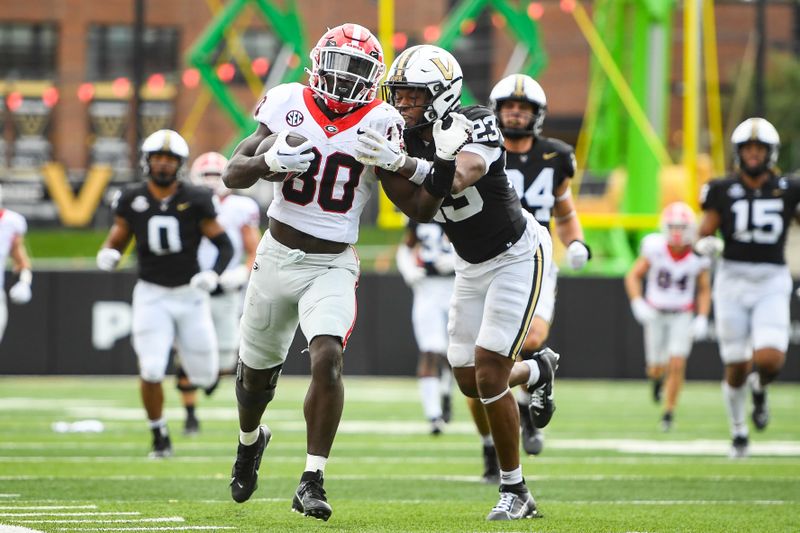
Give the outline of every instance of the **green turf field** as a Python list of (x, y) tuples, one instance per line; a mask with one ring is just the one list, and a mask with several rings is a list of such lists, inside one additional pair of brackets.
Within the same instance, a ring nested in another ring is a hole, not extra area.
[[(305, 435), (301, 409), (307, 378), (283, 377), (267, 418), (274, 435), (261, 466), (260, 487), (249, 502), (237, 505), (229, 498), (228, 479), (236, 447), (237, 429), (232, 386), (228, 382), (198, 410), (203, 432), (190, 440), (179, 434), (183, 415), (171, 382), (166, 394), (176, 457), (160, 461), (148, 460), (149, 435), (133, 378), (0, 378), (0, 531), (179, 531), (208, 530), (253, 532), (312, 531), (347, 532), (479, 532), (502, 531), (572, 532), (800, 532), (800, 387), (780, 383), (769, 390), (773, 420), (766, 433), (752, 434), (751, 458), (735, 461), (727, 459), (728, 437), (719, 383), (689, 383), (670, 435), (658, 431), (659, 409), (650, 402), (645, 382), (562, 381), (557, 388), (558, 411), (547, 432), (546, 450), (539, 458), (524, 458), (523, 471), (545, 518), (502, 523), (483, 520), (497, 499), (496, 487), (479, 484), (481, 466), (480, 445), (468, 422), (464, 402), (456, 401), (455, 419), (443, 437), (429, 437), (417, 398), (416, 383), (411, 379), (346, 378), (346, 405), (342, 424), (326, 474), (326, 487), (334, 512), (329, 522), (319, 522), (290, 512), (290, 501), (305, 461)], [(106, 429), (101, 433), (55, 433), (53, 422), (101, 419)]]

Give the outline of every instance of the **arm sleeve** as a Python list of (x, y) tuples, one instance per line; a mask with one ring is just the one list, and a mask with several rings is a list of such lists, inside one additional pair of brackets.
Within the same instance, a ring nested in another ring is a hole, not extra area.
[(221, 275), (225, 271), (233, 256), (233, 246), (225, 231), (213, 238), (208, 240), (217, 247), (218, 251), (217, 259), (212, 268), (212, 270)]

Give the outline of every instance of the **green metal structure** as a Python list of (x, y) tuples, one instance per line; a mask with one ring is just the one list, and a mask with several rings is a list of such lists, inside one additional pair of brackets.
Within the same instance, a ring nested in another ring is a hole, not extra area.
[[(254, 130), (256, 124), (249, 111), (242, 107), (228, 88), (217, 76), (211, 58), (221, 42), (224, 41), (226, 32), (238, 17), (242, 16), (248, 7), (254, 10), (272, 29), (283, 44), (289, 46), (297, 58), (303, 57), (307, 50), (305, 34), (294, 0), (286, 0), (283, 10), (270, 0), (230, 0), (216, 16), (190, 49), (188, 53), (188, 62), (198, 70), (203, 84), (207, 87), (218, 105), (225, 112), (237, 129), (236, 139), (225, 151), (230, 152), (236, 144)], [(303, 72), (303, 61), (296, 61), (283, 74), (279, 83), (298, 80)]]

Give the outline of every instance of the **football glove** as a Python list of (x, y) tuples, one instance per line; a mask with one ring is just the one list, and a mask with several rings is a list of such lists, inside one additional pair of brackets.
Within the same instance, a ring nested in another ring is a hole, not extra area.
[(401, 244), (398, 248), (396, 255), (396, 260), (398, 269), (405, 282), (408, 286), (412, 288), (427, 275), (425, 269), (418, 265), (411, 249), (407, 246)]
[(246, 266), (242, 264), (230, 269), (224, 271), (219, 277), (219, 284), (224, 291), (236, 291), (245, 285), (249, 279), (250, 271)]
[(699, 255), (707, 257), (713, 257), (719, 254), (724, 249), (724, 244), (722, 240), (715, 236), (709, 235), (698, 240), (694, 246), (694, 251)]
[(32, 292), (30, 284), (23, 281), (18, 281), (9, 289), (9, 297), (12, 302), (16, 304), (26, 304), (32, 299)]
[(111, 248), (103, 248), (98, 251), (96, 258), (96, 263), (99, 269), (106, 271), (113, 271), (116, 267), (121, 258), (121, 254), (118, 250)]
[(433, 137), (436, 149), (436, 156), (444, 160), (453, 161), (464, 145), (472, 140), (473, 127), (471, 122), (463, 114), (452, 112), (444, 120), (437, 120), (433, 126)]
[(433, 263), (435, 270), (441, 275), (450, 275), (454, 273), (455, 269), (455, 253), (440, 253), (436, 258)]
[(402, 152), (400, 141), (399, 132), (397, 128), (391, 128), (391, 135), (389, 139), (382, 135), (377, 131), (369, 127), (365, 127), (360, 130), (354, 149), (356, 153), (356, 159), (363, 164), (367, 165), (376, 166), (392, 172), (396, 171), (404, 164), (406, 156)]
[(312, 140), (308, 140), (296, 147), (291, 147), (286, 140), (289, 130), (283, 130), (279, 134), (275, 142), (272, 146), (264, 155), (264, 159), (270, 171), (278, 173), (295, 172), (304, 173), (309, 167), (311, 162), (315, 156), (310, 150), (313, 146)]
[(635, 319), (641, 324), (643, 325), (653, 320), (657, 317), (657, 311), (642, 298), (640, 297), (631, 301), (631, 309)]
[(191, 279), (190, 284), (191, 287), (205, 291), (209, 293), (213, 292), (217, 287), (219, 283), (219, 275), (215, 272), (211, 270), (207, 270), (196, 273)]
[(567, 247), (566, 256), (567, 262), (572, 270), (577, 270), (583, 268), (590, 258), (591, 254), (590, 250), (584, 242), (576, 239), (571, 242)]
[(694, 340), (702, 340), (708, 338), (709, 328), (709, 321), (707, 315), (696, 315), (692, 323), (692, 331)]

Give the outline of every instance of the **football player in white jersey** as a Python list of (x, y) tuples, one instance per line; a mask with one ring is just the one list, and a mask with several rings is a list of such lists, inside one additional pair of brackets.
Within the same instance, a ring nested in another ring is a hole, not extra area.
[[(542, 136), (542, 130), (547, 108), (547, 99), (544, 91), (538, 82), (529, 76), (521, 74), (512, 74), (499, 81), (492, 89), (489, 100), (503, 134), (506, 151), (506, 172), (524, 208), (549, 231), (552, 219), (555, 223), (555, 233), (566, 248), (566, 262), (572, 270), (582, 269), (592, 255), (584, 240), (584, 235), (571, 194), (570, 183), (577, 167), (573, 148), (561, 140)], [(532, 323), (521, 352), (521, 358), (529, 358), (541, 350), (551, 350), (545, 346), (553, 318), (556, 294), (558, 267), (553, 261), (549, 270), (545, 275), (540, 299), (536, 307)], [(532, 399), (524, 386), (517, 392), (522, 428), (522, 447), (528, 454), (537, 454), (542, 452), (544, 436), (528, 414), (528, 406)], [(473, 416), (481, 415), (473, 409)]]
[[(711, 307), (710, 260), (693, 253), (692, 246), (696, 239), (697, 229), (694, 211), (682, 201), (667, 205), (661, 215), (661, 232), (648, 235), (642, 241), (640, 254), (625, 277), (625, 286), (634, 316), (644, 327), (646, 370), (647, 375), (654, 383), (654, 396), (656, 401), (660, 401), (661, 382), (666, 379), (666, 395), (661, 423), (663, 431), (669, 431), (672, 427), (677, 399), (684, 380), (686, 360), (690, 353), (692, 341), (705, 338), (708, 332), (708, 315)], [(642, 285), (646, 278), (646, 288), (643, 296)]]
[[(754, 406), (751, 417), (756, 430), (764, 430), (769, 419), (765, 386), (776, 378), (784, 363), (789, 340), (792, 279), (785, 260), (785, 246), (789, 225), (798, 215), (800, 200), (800, 178), (780, 176), (776, 164), (781, 140), (773, 125), (763, 118), (749, 118), (736, 127), (731, 138), (735, 159), (735, 172), (731, 177), (710, 181), (700, 194), (703, 213), (699, 231), (701, 238), (694, 247), (699, 254), (712, 255), (723, 251), (715, 273), (713, 292), (715, 321), (721, 356), (725, 366), (723, 393), (728, 413), (732, 437), (731, 457), (744, 457), (748, 454), (749, 434), (745, 418), (746, 385), (750, 384)], [(718, 229), (723, 239), (714, 236)]]
[[(209, 303), (209, 293), (214, 291), (233, 254), (231, 241), (218, 221), (211, 190), (182, 181), (189, 154), (188, 144), (177, 132), (163, 128), (145, 138), (141, 148), (142, 173), (147, 180), (127, 187), (113, 202), (114, 222), (96, 258), (99, 269), (113, 272), (121, 258), (121, 251), (135, 238), (138, 263), (138, 279), (133, 292), (132, 343), (138, 359), (141, 396), (153, 437), (151, 458), (164, 458), (172, 455), (172, 446), (164, 413), (163, 381), (173, 346), (177, 346), (185, 370), (192, 383), (203, 388), (211, 387), (217, 380), (219, 366), (217, 344)], [(202, 237), (208, 238), (219, 251), (215, 264), (206, 269), (201, 269), (196, 255)]]
[[(523, 209), (505, 173), (505, 159), (493, 111), (483, 106), (460, 107), (462, 72), (453, 55), (437, 46), (421, 45), (406, 49), (394, 60), (387, 77), (385, 98), (401, 112), (406, 122), (404, 140), (408, 155), (425, 160), (433, 168), (432, 179), (419, 179), (430, 194), (444, 198), (434, 219), (442, 225), (456, 252), (454, 294), (450, 308), (448, 358), (461, 391), (469, 397), (480, 398), (488, 415), (490, 433), (500, 464), (500, 498), (487, 516), (487, 520), (513, 520), (538, 516), (537, 506), (523, 479), (519, 453), (519, 412), (509, 386), (527, 383), (531, 391), (542, 389), (542, 408), (532, 413), (542, 428), (552, 415), (554, 364), (548, 356), (515, 363), (527, 333), (552, 255), (552, 242), (548, 232)], [(405, 166), (406, 155), (397, 155), (381, 133), (366, 131), (362, 141), (365, 146), (363, 161), (373, 161), (389, 171), (397, 170), (411, 180), (421, 178)], [(408, 187), (409, 182), (394, 180), (382, 183), (387, 193)], [(451, 167), (456, 176), (448, 188), (435, 179)], [(461, 129), (471, 133), (464, 141), (455, 135)]]
[[(26, 304), (32, 299), (32, 278), (31, 263), (26, 250), (24, 238), (27, 231), (27, 222), (22, 215), (9, 209), (0, 207), (0, 264), (5, 265), (9, 256), (12, 260), (13, 269), (18, 275), (18, 280), (9, 290), (8, 297), (14, 304)], [(0, 340), (1, 342), (7, 325), (8, 315), (5, 292), (0, 290)], [(4, 286), (5, 268), (1, 268), (0, 273), (0, 287)], [(2, 206), (2, 189), (0, 189), (0, 206)]]
[[(220, 276), (219, 285), (210, 297), (211, 311), (218, 343), (220, 376), (235, 373), (238, 343), (238, 321), (241, 314), (243, 289), (248, 280), (260, 236), (259, 226), (260, 210), (256, 201), (246, 196), (233, 194), (222, 182), (221, 176), (228, 159), (216, 152), (206, 152), (197, 157), (190, 168), (189, 179), (193, 184), (211, 189), (214, 194), (214, 201), (218, 214), (217, 218), (231, 241), (233, 248), (233, 257), (225, 270)], [(189, 379), (179, 362), (176, 369), (178, 388), (181, 392), (182, 402), (186, 411), (184, 434), (193, 435), (199, 433), (199, 421), (196, 415), (196, 388)], [(207, 238), (203, 238), (198, 249), (198, 259), (201, 270), (211, 269), (218, 255), (217, 249)], [(210, 395), (216, 385), (205, 390)]]
[(425, 417), (431, 424), (431, 434), (436, 435), (441, 434), (445, 423), (450, 422), (452, 405), (451, 392), (453, 381), (449, 365), (446, 359), (447, 349), (447, 328), (448, 314), (454, 279), (454, 251), (441, 226), (435, 223), (420, 224), (410, 220), (403, 241), (398, 248), (396, 258), (398, 268), (405, 282), (413, 290), (412, 322), (416, 342), (419, 349), (417, 372), (420, 396)]
[[(230, 486), (232, 498), (239, 503), (248, 500), (256, 488), (259, 465), (272, 432), (260, 421), (273, 395), (298, 323), (308, 343), (312, 377), (304, 404), (307, 433), (307, 454), (305, 466), (291, 508), (307, 516), (327, 520), (333, 512), (323, 487), (324, 471), (341, 417), (344, 395), (341, 375), (344, 349), (355, 322), (359, 262), (352, 245), (357, 240), (360, 214), (377, 181), (374, 165), (357, 161), (359, 141), (366, 131), (377, 132), (394, 158), (393, 169), (421, 175), (428, 188), (420, 187), (402, 175), (388, 174), (382, 180), (401, 183), (400, 189), (386, 192), (408, 217), (422, 221), (431, 220), (444, 196), (429, 193), (450, 188), (455, 173), (451, 165), (432, 166), (401, 154), (402, 117), (393, 107), (375, 98), (379, 81), (385, 70), (380, 43), (365, 27), (349, 23), (327, 30), (310, 53), (309, 86), (292, 83), (271, 88), (256, 109), (257, 130), (238, 145), (222, 176), (228, 188), (248, 188), (261, 178), (274, 182), (274, 199), (268, 210), (269, 228), (259, 244), (245, 299), (236, 383), (240, 431), (239, 443)], [(468, 139), (469, 131), (440, 124), (436, 135), (449, 146), (445, 150), (452, 159)], [(286, 140), (290, 131), (308, 140), (292, 148)], [(257, 154), (259, 145), (271, 134), (277, 134), (268, 150)]]

